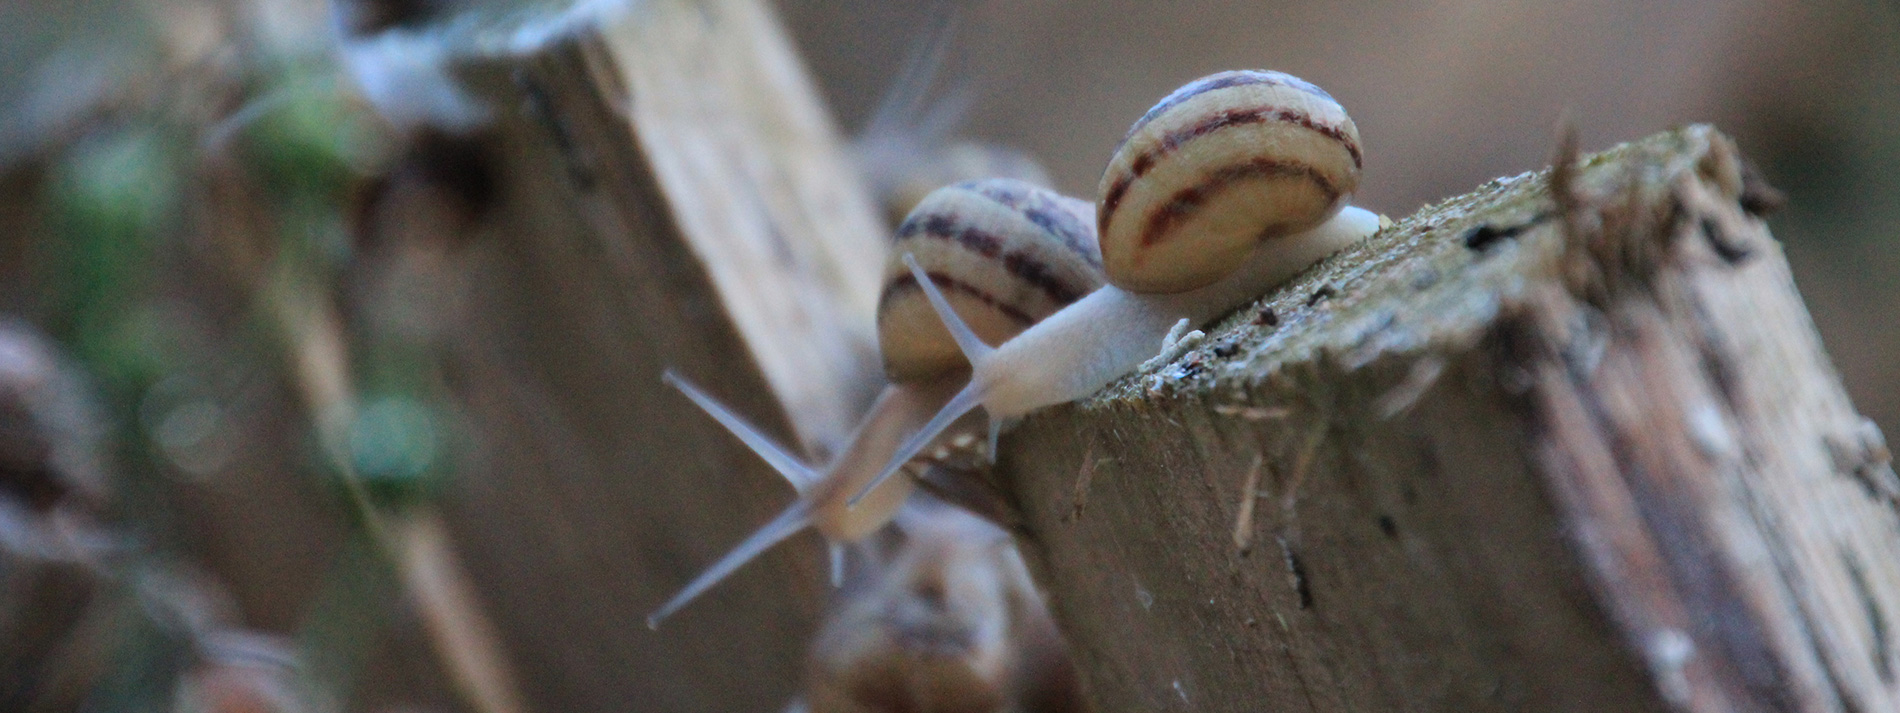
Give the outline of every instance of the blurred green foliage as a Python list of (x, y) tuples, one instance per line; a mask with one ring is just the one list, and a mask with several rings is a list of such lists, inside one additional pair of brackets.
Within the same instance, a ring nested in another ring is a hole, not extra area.
[(173, 366), (161, 351), (164, 327), (142, 305), (149, 304), (154, 256), (177, 225), (183, 154), (178, 137), (159, 126), (133, 123), (80, 141), (58, 163), (46, 199), (59, 239), (48, 244), (54, 277), (49, 282), (50, 309), (43, 326), (68, 344), (114, 398), (127, 399)]
[[(233, 370), (290, 386), (284, 393), (314, 393), (296, 386), (309, 351), (339, 346), (349, 394), (348, 422), (332, 426), (322, 404), (304, 403), (304, 472), (324, 478), (337, 518), (356, 527), (308, 608), (300, 636), (321, 694), (344, 700), (390, 622), (387, 610), (401, 590), (390, 546), (368, 521), (430, 502), (450, 476), (460, 439), (457, 411), (441, 378), (439, 345), (356, 318), (375, 307), (351, 303), (372, 297), (349, 293), (350, 274), (372, 258), (355, 249), (352, 214), (387, 166), (394, 138), (355, 96), (328, 53), (249, 57), (212, 87), (190, 82), (150, 93), (151, 102), (114, 108), (46, 156), (37, 204), (46, 233), (32, 244), (35, 321), (55, 337), (99, 388), (117, 445), (114, 526), (137, 542), (134, 555), (114, 566), (121, 575), (108, 662), (88, 693), (88, 711), (166, 710), (178, 678), (196, 657), (189, 628), (139, 583), (142, 570), (168, 567), (199, 536), (177, 506), (180, 474), (195, 478), (224, 467), (236, 442), (269, 443), (229, 385)], [(232, 231), (263, 260), (246, 268), (209, 237)], [(235, 313), (208, 300), (233, 296), (250, 303), (235, 312), (237, 325), (207, 315)], [(210, 182), (236, 177), (244, 191), (208, 191)], [(329, 317), (304, 321), (288, 317), (313, 311)], [(223, 277), (228, 284), (202, 285), (206, 276)], [(232, 200), (256, 200), (258, 205), (221, 205)], [(368, 513), (352, 491), (368, 495)]]

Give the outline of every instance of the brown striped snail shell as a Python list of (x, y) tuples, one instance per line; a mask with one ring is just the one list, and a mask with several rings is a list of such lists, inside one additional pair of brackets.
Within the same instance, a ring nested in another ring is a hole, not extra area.
[(1201, 325), (1277, 287), (1315, 263), (1379, 231), (1380, 217), (1345, 202), (1358, 183), (1362, 155), (1356, 128), (1339, 103), (1317, 87), (1282, 72), (1238, 71), (1205, 76), (1170, 94), (1133, 125), (1103, 176), (1097, 222), (1108, 284), (998, 345), (969, 327), (937, 277), (919, 263), (909, 267), (970, 367), (970, 380), (929, 422), (893, 449), (883, 468), (846, 503), (861, 501), (966, 413), (982, 407), (994, 425), (1040, 407), (1080, 399), (1139, 367), (1162, 347), (1177, 327)]
[[(799, 492), (799, 499), (698, 575), (647, 619), (651, 628), (764, 550), (810, 526), (831, 540), (835, 579), (841, 570), (843, 542), (857, 541), (883, 527), (906, 501), (913, 485), (907, 480), (861, 489), (907, 435), (926, 427), (966, 379), (969, 365), (900, 256), (912, 254), (929, 266), (927, 274), (951, 294), (952, 309), (984, 337), (1000, 343), (1102, 285), (1089, 204), (1013, 179), (988, 179), (943, 188), (926, 197), (900, 231), (878, 310), (879, 338), (893, 383), (886, 387), (837, 456), (821, 468), (806, 463), (732, 411), (672, 372), (663, 377), (782, 473)], [(844, 502), (866, 498), (857, 508)], [(934, 426), (939, 432), (953, 423)]]
[(983, 179), (940, 188), (924, 198), (898, 229), (877, 310), (877, 327), (885, 368), (893, 382), (920, 381), (967, 368), (967, 361), (926, 300), (915, 278), (900, 260), (904, 254), (914, 255), (966, 322), (989, 344), (998, 344), (1099, 287), (1103, 280), (1095, 240), (1093, 205), (1014, 179)]
[(1202, 287), (1220, 279), (1263, 243), (1315, 227), (1335, 214), (1358, 185), (1362, 157), (1357, 129), (1341, 105), (1319, 87), (1280, 71), (1242, 70), (1215, 73), (1185, 85), (1163, 99), (1134, 124), (1112, 158), (1101, 180), (1099, 213), (1100, 247), (1109, 283), (1134, 292), (1175, 293)]

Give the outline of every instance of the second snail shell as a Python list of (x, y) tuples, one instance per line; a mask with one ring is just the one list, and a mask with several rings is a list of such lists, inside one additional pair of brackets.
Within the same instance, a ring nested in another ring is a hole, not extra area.
[(989, 344), (999, 344), (1103, 284), (1096, 245), (1092, 205), (1019, 180), (987, 179), (951, 185), (927, 195), (898, 229), (877, 310), (877, 328), (886, 371), (894, 382), (916, 381), (967, 368), (965, 358), (926, 301), (917, 282), (897, 257), (913, 254), (970, 327)]
[(1159, 102), (1134, 124), (1111, 160), (1101, 180), (1098, 221), (1104, 265), (1110, 283), (1133, 292), (1164, 293), (1182, 292), (1214, 283), (1263, 243), (1315, 227), (1335, 214), (1358, 186), (1362, 158), (1357, 128), (1338, 102), (1318, 87), (1281, 71), (1240, 70), (1213, 74), (1183, 86)]

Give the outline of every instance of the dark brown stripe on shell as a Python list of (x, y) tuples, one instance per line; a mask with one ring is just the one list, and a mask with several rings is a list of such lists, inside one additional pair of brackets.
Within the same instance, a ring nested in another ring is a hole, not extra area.
[(1072, 212), (1062, 206), (1046, 192), (1026, 184), (1013, 184), (991, 180), (978, 182), (965, 188), (1021, 215), (1047, 233), (1058, 238), (1070, 252), (1080, 257), (1091, 266), (1101, 267), (1100, 259), (1095, 248), (1095, 232)]
[(1041, 292), (1056, 304), (1066, 305), (1079, 298), (1088, 291), (1063, 283), (1038, 256), (1018, 251), (1005, 254), (1003, 248), (1004, 241), (999, 235), (961, 224), (953, 216), (931, 213), (912, 215), (899, 230), (899, 238), (925, 236), (954, 242), (965, 249), (1001, 263), (1009, 274)]
[(1098, 210), (1097, 221), (1098, 234), (1102, 236), (1108, 235), (1111, 221), (1131, 184), (1132, 180), (1126, 175), (1111, 184), (1110, 188), (1105, 192)]
[(1166, 203), (1149, 215), (1140, 237), (1140, 246), (1147, 247), (1160, 242), (1175, 226), (1191, 217), (1207, 200), (1237, 182), (1264, 177), (1299, 177), (1310, 181), (1324, 193), (1329, 204), (1338, 201), (1340, 192), (1323, 173), (1304, 163), (1258, 158), (1246, 162), (1228, 165), (1207, 173), (1205, 180), (1178, 192)]
[(1107, 191), (1098, 220), (1102, 232), (1106, 235), (1111, 218), (1133, 180), (1146, 174), (1163, 158), (1195, 139), (1209, 135), (1229, 127), (1273, 122), (1297, 125), (1325, 136), (1341, 144), (1352, 158), (1355, 168), (1362, 168), (1362, 152), (1342, 128), (1319, 123), (1306, 114), (1289, 109), (1259, 107), (1252, 109), (1233, 109), (1223, 111), (1198, 123), (1166, 135), (1153, 147), (1139, 155), (1131, 162), (1130, 173), (1120, 176)]
[(1194, 97), (1207, 92), (1231, 87), (1262, 84), (1285, 87), (1311, 94), (1337, 104), (1337, 100), (1318, 86), (1288, 74), (1258, 70), (1241, 70), (1221, 73), (1191, 82), (1173, 91), (1150, 109), (1131, 126), (1121, 143), (1125, 144), (1128, 139), (1162, 113)]
[[(940, 272), (927, 272), (930, 278), (940, 291), (959, 293), (973, 297), (995, 311), (1026, 326), (1034, 324), (1037, 320), (1016, 307), (1004, 303), (986, 291)], [(921, 292), (922, 288), (913, 275), (906, 272), (888, 284), (880, 294), (879, 311), (900, 292), (914, 290)]]

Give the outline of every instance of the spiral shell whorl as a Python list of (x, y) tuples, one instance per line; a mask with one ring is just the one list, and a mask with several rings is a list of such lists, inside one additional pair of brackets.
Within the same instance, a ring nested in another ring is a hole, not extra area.
[(1171, 93), (1134, 124), (1111, 160), (1101, 182), (1098, 215), (1102, 253), (1109, 282), (1135, 292), (1168, 293), (1190, 290), (1217, 281), (1264, 242), (1314, 227), (1334, 214), (1357, 187), (1362, 160), (1357, 129), (1342, 107), (1326, 92), (1301, 79), (1280, 72), (1244, 70), (1223, 72), (1199, 79)]
[(998, 344), (1100, 286), (1103, 280), (1095, 240), (1093, 205), (1013, 179), (984, 179), (941, 188), (921, 201), (899, 228), (887, 265), (877, 313), (878, 334), (886, 371), (895, 382), (922, 380), (967, 367), (964, 357), (927, 302), (922, 291), (900, 258), (912, 253), (968, 325), (989, 344)]

